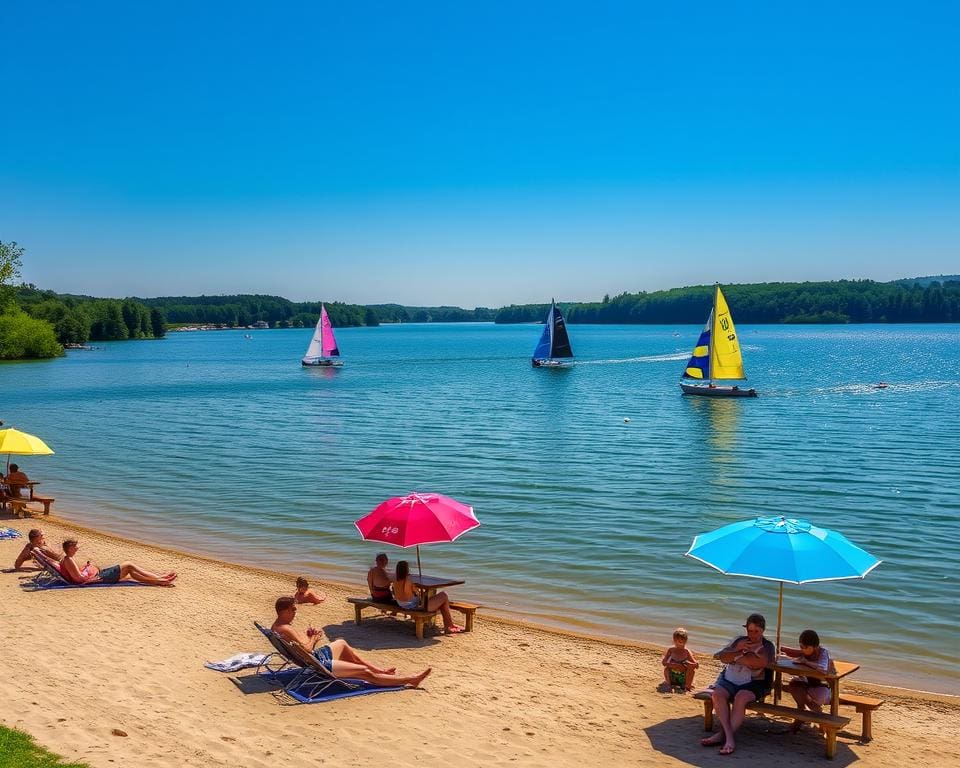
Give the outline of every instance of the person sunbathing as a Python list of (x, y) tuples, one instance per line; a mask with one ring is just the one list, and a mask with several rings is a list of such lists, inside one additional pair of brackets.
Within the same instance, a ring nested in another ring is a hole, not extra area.
[[(393, 592), (395, 600), (401, 608), (414, 609), (421, 607), (420, 596), (409, 574), (409, 566), (407, 561), (398, 561), (396, 571), (396, 578), (393, 583)], [(454, 624), (449, 605), (449, 596), (444, 592), (439, 592), (429, 598), (423, 610), (440, 611), (443, 619), (445, 634), (453, 634), (463, 632), (463, 628)]]
[(321, 604), (326, 598), (325, 594), (321, 593), (319, 594), (310, 589), (308, 581), (302, 577), (296, 578), (296, 591), (294, 595), (296, 602), (302, 604), (306, 603), (313, 604)]
[(157, 586), (174, 586), (173, 582), (177, 577), (175, 571), (160, 575), (147, 571), (132, 563), (126, 562), (101, 569), (89, 561), (81, 568), (75, 559), (79, 544), (77, 540), (67, 539), (62, 544), (65, 555), (60, 562), (60, 574), (70, 582), (79, 585), (96, 583), (113, 584), (123, 580), (130, 580), (145, 584)]
[(338, 678), (360, 679), (373, 685), (382, 687), (403, 686), (418, 687), (432, 671), (429, 667), (418, 674), (409, 676), (398, 675), (395, 668), (382, 668), (375, 666), (358, 655), (354, 649), (343, 639), (335, 639), (318, 648), (316, 646), (324, 637), (323, 631), (310, 626), (304, 633), (292, 626), (298, 608), (293, 597), (285, 596), (277, 599), (275, 603), (276, 619), (270, 629), (287, 642), (295, 643), (313, 655), (330, 674)]
[(28, 534), (28, 541), (17, 557), (14, 563), (14, 570), (29, 570), (22, 567), (32, 558), (34, 550), (38, 550), (55, 562), (60, 559), (60, 554), (53, 548), (47, 546), (44, 534), (41, 529), (31, 529)]

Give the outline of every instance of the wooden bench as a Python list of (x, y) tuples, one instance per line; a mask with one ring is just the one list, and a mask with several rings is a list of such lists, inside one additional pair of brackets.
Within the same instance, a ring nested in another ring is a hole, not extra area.
[[(746, 709), (774, 717), (781, 717), (804, 722), (815, 723), (821, 727), (824, 733), (826, 741), (826, 758), (831, 759), (835, 756), (837, 739), (837, 732), (849, 724), (850, 718), (805, 710), (801, 711), (796, 708), (754, 701), (746, 705)], [(704, 701), (704, 728), (708, 731), (713, 731), (713, 703), (711, 693), (707, 691), (700, 691), (694, 694), (694, 698)]]
[(36, 494), (34, 494), (30, 497), (29, 501), (37, 502), (43, 506), (43, 515), (50, 515), (50, 508), (56, 499), (53, 497)]
[(438, 611), (430, 611), (415, 609), (405, 609), (394, 603), (386, 603), (378, 602), (369, 598), (355, 598), (351, 597), (346, 600), (354, 605), (356, 625), (361, 625), (363, 608), (373, 608), (382, 612), (394, 615), (399, 614), (405, 615), (414, 620), (416, 636), (419, 640), (424, 640), (424, 627), (428, 619), (431, 625)]
[(465, 626), (464, 631), (468, 632), (472, 631), (473, 627), (474, 616), (477, 610), (481, 606), (460, 601), (455, 602), (451, 601), (449, 604), (450, 609), (464, 614), (465, 620)]
[(861, 742), (865, 743), (872, 740), (872, 713), (883, 704), (883, 700), (876, 698), (851, 694), (845, 694), (841, 693), (839, 697), (839, 705), (854, 706), (857, 713), (862, 714)]

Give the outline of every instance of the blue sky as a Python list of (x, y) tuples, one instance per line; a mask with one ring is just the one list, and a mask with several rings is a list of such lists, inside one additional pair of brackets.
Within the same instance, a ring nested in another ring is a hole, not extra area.
[(593, 300), (616, 293), (703, 283), (898, 277), (960, 272), (960, 67), (956, 54), (960, 12), (958, 3), (599, 2), (555, 3), (288, 2), (271, 9), (260, 3), (6, 3), (0, 28), (0, 85), (5, 115), (0, 122), (0, 239), (27, 247), (22, 278), (43, 288), (104, 296), (148, 296), (264, 292), (299, 300), (495, 306), (549, 300)]

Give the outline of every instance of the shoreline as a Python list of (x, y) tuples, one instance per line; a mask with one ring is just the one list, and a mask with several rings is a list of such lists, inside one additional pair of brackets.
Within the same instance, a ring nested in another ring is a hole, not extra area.
[[(50, 514), (46, 516), (32, 518), (22, 531), (25, 539), (27, 529), (40, 526), (48, 521), (60, 527), (150, 551), (196, 561), (218, 567), (269, 578), (282, 578), (292, 583), (301, 574), (277, 569), (237, 563), (212, 555), (185, 551), (169, 545), (146, 542)], [(664, 649), (658, 644), (606, 634), (575, 630), (540, 623), (524, 616), (522, 611), (502, 613), (502, 609), (482, 605), (478, 617), (491, 623), (619, 648), (661, 655)], [(853, 687), (874, 693), (883, 693), (927, 700), (960, 703), (960, 694), (952, 694), (913, 688), (857, 678)], [(361, 585), (332, 579), (311, 577), (311, 587), (329, 591), (352, 592), (355, 596), (364, 591)], [(701, 650), (696, 654), (700, 660), (710, 659), (709, 653)]]
[[(149, 568), (178, 570), (175, 588), (117, 588), (29, 591), (19, 586), (31, 573), (0, 574), (0, 637), (11, 674), (0, 676), (0, 723), (30, 732), (40, 744), (70, 760), (85, 761), (95, 768), (129, 765), (147, 768), (194, 766), (269, 768), (281, 758), (303, 766), (441, 766), (455, 760), (464, 765), (578, 768), (596, 761), (619, 766), (723, 766), (726, 759), (700, 746), (703, 730), (702, 705), (688, 696), (660, 692), (662, 647), (626, 641), (613, 642), (574, 631), (545, 628), (479, 611), (472, 633), (416, 640), (410, 623), (371, 617), (358, 627), (345, 597), (357, 593), (356, 585), (312, 583), (328, 595), (320, 606), (301, 606), (297, 625), (317, 624), (332, 638), (343, 638), (370, 660), (413, 672), (431, 667), (433, 671), (421, 690), (379, 694), (310, 705), (287, 706), (249, 670), (227, 675), (204, 669), (201, 662), (270, 649), (251, 622), (272, 620), (274, 598), (293, 591), (292, 575), (190, 554), (113, 535), (53, 517), (2, 522), (23, 532), (39, 525), (52, 543), (77, 533), (84, 554), (103, 566), (127, 559)], [(882, 768), (902, 766), (904, 743), (931, 768), (946, 768), (960, 762), (960, 747), (951, 740), (960, 707), (958, 697), (875, 686), (853, 678), (843, 689), (882, 696), (886, 702), (874, 716), (874, 741), (859, 744), (860, 722), (851, 710), (841, 710), (854, 719), (840, 734), (837, 759)], [(786, 724), (751, 716), (738, 735), (738, 753), (759, 763), (800, 768), (823, 758), (822, 740), (810, 729), (793, 735)], [(720, 665), (700, 653), (699, 685), (712, 681)], [(12, 560), (24, 539), (0, 541), (0, 558)]]

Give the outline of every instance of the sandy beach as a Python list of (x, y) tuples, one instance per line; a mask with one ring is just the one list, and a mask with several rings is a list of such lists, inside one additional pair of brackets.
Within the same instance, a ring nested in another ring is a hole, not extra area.
[[(362, 594), (363, 564), (358, 564), (357, 585), (311, 584), (328, 595), (324, 605), (301, 607), (297, 625), (322, 627), (331, 638), (341, 637), (376, 661), (414, 672), (429, 665), (434, 670), (421, 690), (384, 693), (313, 705), (288, 704), (247, 670), (227, 675), (205, 669), (202, 662), (270, 648), (251, 623), (273, 621), (273, 599), (293, 591), (293, 577), (210, 560), (135, 543), (77, 527), (56, 518), (20, 521), (6, 517), (1, 523), (23, 532), (40, 525), (53, 545), (74, 534), (81, 542), (83, 555), (104, 566), (123, 561), (180, 573), (176, 588), (111, 588), (32, 591), (22, 588), (30, 573), (0, 573), (5, 674), (0, 679), (0, 723), (25, 730), (50, 750), (94, 766), (269, 766), (280, 762), (300, 766), (390, 766), (495, 765), (552, 766), (729, 765), (733, 762), (790, 767), (824, 761), (822, 743), (812, 730), (790, 734), (786, 723), (748, 716), (732, 759), (702, 747), (702, 705), (687, 695), (659, 693), (661, 649), (616, 643), (501, 620), (481, 609), (473, 633), (416, 640), (410, 624), (376, 619), (356, 627), (346, 596)], [(869, 670), (863, 670), (843, 687), (887, 700), (875, 715), (873, 742), (859, 744), (860, 718), (849, 709), (841, 710), (854, 718), (840, 736), (835, 765), (901, 766), (908, 760), (931, 766), (960, 765), (960, 748), (953, 737), (960, 708), (959, 698), (868, 685)], [(698, 682), (711, 682), (718, 668), (694, 636), (689, 644), (702, 663)], [(0, 540), (0, 563), (8, 569), (26, 539)], [(469, 600), (469, 583), (455, 594)], [(731, 635), (742, 617), (730, 616)]]

